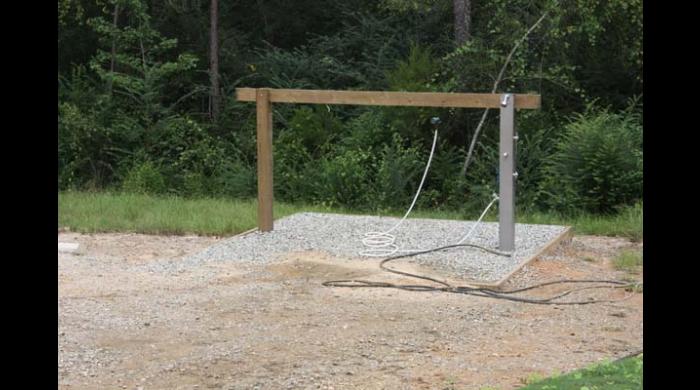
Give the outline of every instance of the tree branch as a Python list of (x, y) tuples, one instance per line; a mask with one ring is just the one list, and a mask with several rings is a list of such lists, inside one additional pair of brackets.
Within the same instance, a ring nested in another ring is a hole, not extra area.
[[(529, 35), (545, 18), (548, 15), (549, 11), (545, 11), (541, 16), (525, 33), (515, 44), (509, 53), (494, 83), (491, 93), (496, 93), (498, 86), (504, 75), (507, 67), (511, 61), (514, 54)], [(466, 158), (461, 171), (461, 175), (465, 176), (472, 157), (475, 145), (488, 115), (489, 109), (486, 108), (478, 124), (470, 144)]]
[(187, 93), (179, 98), (172, 104), (167, 108), (168, 112), (172, 111), (175, 107), (175, 106), (191, 96), (202, 92), (208, 91), (208, 88), (202, 87), (200, 86), (195, 88), (191, 91)]

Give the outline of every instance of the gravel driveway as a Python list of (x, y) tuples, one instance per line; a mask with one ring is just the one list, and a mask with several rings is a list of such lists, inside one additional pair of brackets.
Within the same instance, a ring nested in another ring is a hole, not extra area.
[[(365, 278), (400, 282), (399, 276), (382, 273), (377, 269), (378, 260), (354, 261), (311, 251), (289, 252), (271, 262), (238, 261), (192, 262), (193, 256), (225, 240), (207, 237), (59, 233), (59, 241), (81, 243), (77, 254), (58, 254), (59, 291), (59, 388), (64, 389), (307, 389), (448, 389), (517, 388), (533, 374), (545, 375), (576, 369), (606, 358), (614, 358), (641, 349), (643, 329), (642, 316), (643, 293), (618, 303), (577, 306), (537, 306), (458, 295), (390, 290), (325, 288), (320, 283), (330, 279)], [(622, 239), (578, 236), (515, 274), (506, 284), (506, 288), (561, 278), (643, 278), (611, 269), (610, 260), (622, 249), (641, 246)], [(580, 297), (621, 298), (630, 293), (618, 289), (581, 292)], [(176, 271), (162, 269), (163, 259), (183, 259)], [(542, 295), (559, 291), (562, 287), (550, 287)]]

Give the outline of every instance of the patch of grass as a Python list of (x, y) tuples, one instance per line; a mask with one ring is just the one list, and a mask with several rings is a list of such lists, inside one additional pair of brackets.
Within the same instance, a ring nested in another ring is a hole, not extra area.
[[(516, 219), (517, 223), (536, 224), (561, 225), (572, 226), (576, 234), (624, 237), (634, 242), (643, 241), (643, 204), (641, 203), (625, 208), (620, 213), (612, 215), (598, 215), (582, 214), (569, 216), (560, 214), (528, 211), (516, 211)], [(411, 215), (412, 218), (425, 218), (462, 220), (466, 219), (473, 220), (478, 219), (478, 214), (483, 210), (478, 210), (477, 214), (468, 216), (461, 212), (451, 211), (414, 210)], [(497, 208), (493, 207), (483, 220), (492, 222), (498, 220)], [(386, 215), (403, 216), (404, 211), (386, 213)]]
[(638, 267), (643, 266), (643, 255), (642, 251), (638, 250), (628, 250), (630, 249), (621, 251), (619, 255), (613, 260), (613, 264), (615, 268), (619, 270), (630, 271), (636, 271)]
[(563, 375), (558, 375), (531, 383), (519, 390), (596, 390), (607, 389), (630, 390), (642, 389), (643, 367), (643, 357), (641, 355), (637, 357), (632, 357), (616, 362), (604, 362), (585, 369), (579, 370)]
[(520, 382), (524, 384), (530, 384), (535, 383), (544, 379), (544, 375), (537, 373), (530, 373), (527, 378), (522, 378), (521, 377)]
[(641, 202), (633, 206), (623, 209), (620, 213), (613, 215), (598, 215), (582, 214), (571, 216), (565, 216), (549, 213), (523, 213), (516, 216), (517, 221), (522, 223), (543, 224), (568, 225), (573, 226), (575, 234), (579, 234), (624, 237), (636, 242), (643, 241), (643, 205)]
[[(253, 200), (211, 199), (185, 199), (180, 197), (117, 193), (64, 192), (59, 194), (59, 226), (83, 233), (102, 232), (131, 232), (157, 234), (232, 235), (251, 229), (257, 225), (257, 202)], [(279, 218), (302, 211), (313, 211), (328, 212), (329, 210), (317, 206), (293, 205), (275, 202), (274, 217)]]
[[(172, 196), (160, 196), (136, 194), (100, 192), (71, 192), (59, 193), (59, 226), (81, 232), (132, 232), (158, 234), (233, 235), (257, 226), (257, 201), (220, 198), (205, 198), (195, 199)], [(642, 234), (642, 209), (641, 204), (613, 216), (592, 216), (586, 215), (566, 217), (555, 214), (524, 212), (516, 214), (516, 220), (521, 223), (571, 225), (578, 234), (620, 236), (641, 240)], [(275, 219), (299, 212), (316, 212), (377, 215), (377, 213), (310, 205), (275, 202), (274, 209)], [(410, 217), (460, 220), (477, 218), (455, 211), (415, 210)], [(497, 221), (496, 209), (492, 209), (485, 221)], [(382, 215), (402, 216), (406, 211), (387, 212)]]

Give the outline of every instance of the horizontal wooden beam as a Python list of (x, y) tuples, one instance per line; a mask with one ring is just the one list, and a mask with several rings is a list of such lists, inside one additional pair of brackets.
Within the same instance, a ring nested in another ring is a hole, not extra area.
[[(455, 93), (360, 91), (314, 90), (286, 89), (268, 89), (270, 103), (294, 103), (327, 104), (371, 105), (384, 106), (411, 106), (434, 107), (483, 108), (499, 108), (501, 94), (479, 93)], [(536, 109), (541, 107), (541, 95), (527, 94), (514, 94), (515, 109)], [(256, 88), (236, 88), (236, 100), (241, 101), (252, 102), (256, 101)]]

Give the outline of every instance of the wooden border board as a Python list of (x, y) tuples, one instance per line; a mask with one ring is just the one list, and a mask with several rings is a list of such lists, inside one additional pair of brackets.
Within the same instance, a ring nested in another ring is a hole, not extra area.
[(495, 282), (482, 282), (470, 280), (464, 280), (469, 285), (475, 287), (487, 287), (496, 289), (501, 287), (507, 280), (529, 263), (545, 254), (548, 251), (554, 248), (561, 243), (565, 242), (573, 237), (573, 230), (571, 226), (565, 226), (564, 231), (544, 245), (538, 252), (522, 261), (512, 270), (502, 278)]

